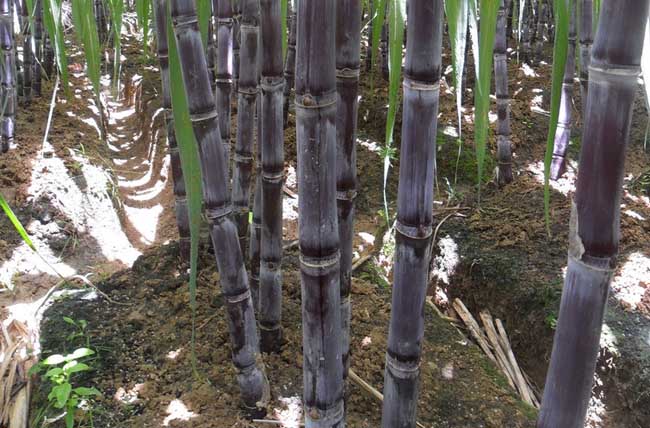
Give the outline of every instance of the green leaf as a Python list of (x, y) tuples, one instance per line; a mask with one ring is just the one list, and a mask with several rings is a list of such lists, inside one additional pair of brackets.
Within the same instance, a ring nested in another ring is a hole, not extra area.
[(544, 161), (544, 212), (547, 230), (547, 233), (550, 237), (550, 189), (549, 185), (550, 173), (554, 143), (554, 138), (558, 122), (562, 87), (569, 41), (568, 40), (569, 14), (569, 2), (574, 0), (554, 0), (553, 4), (555, 21), (555, 37), (553, 55), (552, 84), (551, 95), (549, 129), (547, 137), (546, 150)]
[(371, 44), (371, 62), (373, 70), (376, 62), (378, 52), (382, 29), (383, 24), (385, 20), (386, 8), (386, 0), (375, 0), (372, 5), (373, 7), (372, 15), (373, 17), (372, 35)]
[(69, 362), (63, 366), (63, 371), (69, 374), (90, 370), (90, 366), (86, 365), (88, 364), (81, 363), (75, 360)]
[(78, 387), (73, 390), (77, 395), (84, 397), (93, 396), (100, 396), (102, 395), (100, 391), (93, 387)]
[(72, 319), (68, 317), (64, 316), (63, 319), (66, 323), (76, 326), (76, 322)]
[(40, 373), (43, 368), (42, 364), (35, 364), (29, 369), (28, 374), (30, 376), (36, 375), (36, 374)]
[(46, 372), (44, 375), (47, 378), (52, 378), (60, 375), (63, 374), (63, 369), (59, 367), (54, 367)]
[(79, 359), (88, 356), (92, 355), (95, 353), (92, 349), (86, 348), (78, 348), (72, 353), (65, 356), (65, 361), (70, 361)]
[(212, 0), (197, 0), (196, 3), (198, 23), (199, 23), (199, 28), (201, 32), (204, 49), (207, 49), (207, 43), (209, 31), (208, 31), (212, 14)]
[(49, 400), (56, 399), (55, 407), (60, 409), (65, 407), (69, 397), (72, 390), (72, 385), (68, 383), (64, 383), (53, 387), (48, 397)]
[(191, 335), (192, 355), (192, 363), (196, 368), (195, 341), (196, 291), (199, 237), (201, 221), (202, 201), (202, 187), (200, 162), (198, 155), (198, 147), (193, 130), (189, 114), (188, 106), (174, 32), (171, 23), (171, 17), (168, 12), (168, 32), (170, 79), (170, 86), (176, 139), (178, 144), (187, 195), (191, 242), (190, 265), (190, 304), (192, 312), (192, 331)]
[(31, 249), (35, 252), (37, 252), (36, 248), (32, 242), (29, 236), (24, 228), (21, 223), (11, 209), (1, 193), (0, 194), (0, 205), (8, 218), (25, 243)]
[(143, 33), (143, 54), (146, 58), (148, 51), (147, 46), (148, 48), (149, 25), (151, 13), (151, 0), (136, 0), (136, 13), (138, 25)]
[(114, 63), (113, 78), (114, 84), (117, 85), (119, 81), (119, 76), (121, 64), (121, 33), (123, 18), (124, 0), (106, 0), (110, 11), (113, 30)]
[(74, 407), (76, 406), (69, 406), (69, 407), (66, 412), (65, 418), (66, 428), (74, 428)]
[(480, 202), (481, 187), (483, 174), (483, 166), (486, 152), (489, 123), (488, 115), (490, 104), (490, 94), (493, 63), (493, 51), (496, 29), (497, 13), (499, 6), (499, 1), (491, 0), (482, 0), (480, 4), (480, 27), (478, 57), (478, 73), (476, 81), (475, 98), (475, 142), (478, 176), (478, 197)]
[(389, 0), (389, 95), (388, 112), (386, 126), (385, 144), (386, 148), (384, 159), (383, 189), (384, 207), (387, 220), (388, 218), (387, 185), (388, 174), (390, 167), (390, 148), (393, 142), (395, 120), (399, 104), (399, 96), (403, 50), (404, 27), (406, 16), (406, 0)]
[(54, 354), (45, 359), (42, 363), (44, 365), (57, 365), (63, 362), (67, 361), (63, 355), (58, 354)]
[(44, 0), (43, 15), (43, 21), (47, 31), (53, 43), (53, 47), (57, 66), (65, 92), (68, 93), (69, 90), (68, 85), (69, 80), (68, 71), (67, 56), (65, 50), (64, 30), (62, 20), (62, 0)]
[(450, 42), (452, 53), (452, 64), (454, 72), (454, 84), (456, 91), (456, 101), (458, 121), (458, 127), (459, 139), (462, 134), (462, 79), (464, 68), (468, 22), (468, 0), (445, 0), (445, 11), (447, 18), (449, 29)]
[(282, 28), (281, 32), (282, 36), (282, 52), (283, 58), (285, 58), (287, 49), (288, 41), (287, 26), (288, 4), (288, 0), (281, 0), (281, 24)]
[(94, 14), (94, 0), (72, 0), (72, 13), (74, 25), (77, 32), (77, 36), (83, 47), (87, 66), (87, 73), (97, 97), (99, 97), (101, 88), (100, 83), (101, 49), (97, 31), (96, 22)]

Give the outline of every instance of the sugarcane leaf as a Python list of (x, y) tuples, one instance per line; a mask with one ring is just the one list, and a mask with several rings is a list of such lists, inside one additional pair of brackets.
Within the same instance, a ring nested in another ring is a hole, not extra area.
[(138, 25), (143, 33), (143, 53), (146, 58), (148, 53), (148, 49), (149, 25), (151, 14), (151, 0), (136, 0), (136, 13)]
[(462, 79), (464, 68), (468, 22), (468, 0), (445, 0), (445, 9), (449, 30), (449, 35), (452, 54), (452, 63), (454, 75), (454, 83), (456, 95), (456, 102), (458, 121), (458, 126), (459, 140), (462, 134)]
[(196, 4), (197, 8), (197, 15), (198, 21), (203, 43), (204, 48), (207, 49), (208, 44), (207, 44), (209, 32), (209, 27), (212, 14), (212, 0), (197, 0)]
[(517, 31), (517, 37), (518, 47), (521, 42), (522, 27), (523, 23), (523, 18), (524, 12), (526, 5), (526, 0), (520, 0), (519, 3), (518, 10)]
[(92, 84), (96, 96), (99, 97), (100, 91), (100, 70), (101, 62), (100, 51), (101, 49), (98, 36), (94, 12), (94, 7), (93, 0), (72, 0), (72, 16), (78, 39), (82, 44), (86, 61), (87, 71), (88, 77)]
[(123, 9), (124, 7), (123, 0), (108, 0), (107, 3), (108, 3), (112, 21), (114, 42), (113, 40), (114, 52), (114, 61), (113, 80), (115, 85), (117, 85), (119, 81), (119, 76), (121, 64), (121, 33), (123, 17)]
[(287, 49), (288, 41), (287, 25), (288, 5), (288, 0), (281, 0), (281, 24), (282, 28), (281, 32), (282, 36), (282, 55), (285, 59)]
[(372, 2), (373, 9), (372, 14), (373, 24), (372, 28), (371, 49), (371, 62), (373, 70), (375, 65), (378, 52), (380, 39), (381, 37), (382, 27), (386, 18), (385, 16), (386, 12), (386, 0), (376, 0)]
[(554, 143), (554, 138), (558, 122), (563, 80), (569, 41), (568, 38), (569, 16), (569, 2), (574, 0), (554, 0), (555, 36), (553, 55), (552, 81), (549, 128), (548, 132), (544, 162), (544, 213), (548, 235), (550, 236), (550, 186), (549, 188), (550, 172)]
[(191, 335), (192, 353), (192, 364), (196, 368), (195, 339), (196, 292), (199, 235), (200, 231), (202, 202), (201, 168), (198, 153), (198, 146), (191, 123), (186, 95), (174, 32), (171, 25), (171, 17), (168, 13), (168, 31), (170, 82), (170, 87), (176, 139), (178, 144), (187, 195), (191, 242), (190, 263), (190, 304), (192, 312), (192, 331)]
[(469, 28), (472, 52), (473, 57), (474, 61), (475, 75), (478, 80), (480, 63), (479, 56), (479, 35), (478, 26), (479, 28), (478, 19), (478, 7), (477, 0), (467, 0), (469, 4), (469, 17), (468, 24)]
[(399, 105), (399, 94), (403, 53), (403, 44), (404, 28), (406, 16), (406, 0), (389, 0), (389, 98), (385, 140), (383, 182), (383, 192), (385, 217), (388, 222), (387, 180), (390, 167), (391, 157), (391, 147), (393, 143), (394, 128), (396, 115)]
[(64, 41), (64, 33), (62, 19), (62, 0), (44, 0), (43, 15), (43, 21), (47, 31), (54, 43), (52, 44), (55, 54), (56, 65), (59, 71), (64, 90), (68, 95), (69, 91), (68, 84), (69, 80), (67, 58)]
[(8, 218), (25, 243), (31, 249), (36, 252), (37, 250), (26, 231), (4, 198), (4, 197), (0, 192), (0, 205)]
[(489, 122), (488, 118), (490, 103), (490, 95), (493, 60), (493, 49), (496, 31), (497, 12), (499, 7), (499, 1), (489, 0), (482, 0), (480, 6), (480, 30), (478, 55), (479, 59), (478, 64), (478, 73), (476, 81), (475, 96), (475, 144), (478, 174), (478, 198), (480, 203), (481, 187), (483, 176), (483, 168), (486, 152)]

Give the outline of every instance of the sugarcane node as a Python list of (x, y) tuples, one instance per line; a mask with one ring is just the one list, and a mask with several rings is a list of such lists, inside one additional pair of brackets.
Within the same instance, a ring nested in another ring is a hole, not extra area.
[(303, 94), (296, 94), (295, 100), (295, 104), (297, 108), (313, 109), (322, 108), (333, 106), (337, 105), (337, 95), (336, 91), (332, 91), (318, 96), (315, 96), (309, 93)]
[(199, 112), (191, 113), (190, 115), (190, 119), (192, 123), (194, 123), (211, 120), (217, 118), (217, 112), (216, 108), (213, 108), (208, 111), (204, 112)]
[(432, 83), (428, 82), (419, 81), (409, 78), (411, 77), (406, 76), (403, 81), (404, 89), (410, 89), (416, 91), (439, 91), (440, 85), (438, 81)]
[(426, 225), (422, 224), (417, 226), (413, 226), (407, 225), (402, 222), (398, 219), (395, 224), (395, 229), (402, 235), (409, 238), (414, 239), (427, 239), (432, 236), (433, 230), (432, 225)]
[(412, 361), (402, 361), (392, 356), (387, 351), (386, 356), (386, 366), (391, 372), (394, 376), (400, 379), (415, 379), (418, 377), (420, 366), (420, 360)]
[(336, 195), (336, 199), (339, 201), (354, 201), (359, 193), (354, 189), (350, 189), (348, 190), (341, 190), (337, 191)]
[(207, 207), (205, 210), (205, 214), (209, 222), (212, 224), (218, 223), (228, 217), (232, 212), (232, 205), (229, 203), (220, 207)]
[(339, 79), (345, 79), (358, 80), (360, 76), (360, 68), (355, 68), (353, 69), (349, 68), (337, 68), (336, 71), (336, 78)]
[(301, 268), (305, 274), (312, 276), (323, 276), (333, 271), (338, 271), (340, 262), (340, 252), (337, 250), (333, 255), (318, 258), (305, 256), (301, 253), (299, 256)]

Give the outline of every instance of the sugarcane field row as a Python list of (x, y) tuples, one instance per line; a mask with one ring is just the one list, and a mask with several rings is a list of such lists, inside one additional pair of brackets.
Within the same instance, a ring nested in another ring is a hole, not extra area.
[(0, 0), (0, 428), (84, 427), (307, 428), (644, 428), (650, 426), (650, 97), (650, 30), (646, 0)]

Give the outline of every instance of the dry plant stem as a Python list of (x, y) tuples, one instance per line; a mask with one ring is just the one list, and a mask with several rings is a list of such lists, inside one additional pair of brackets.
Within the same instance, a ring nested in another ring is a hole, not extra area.
[(200, 34), (194, 1), (170, 0), (170, 6), (172, 21), (192, 125), (198, 146), (202, 172), (204, 201), (210, 225), (210, 231), (220, 274), (220, 283), (226, 302), (226, 309), (231, 341), (233, 362), (238, 371), (237, 377), (244, 406), (253, 409), (263, 409), (269, 399), (269, 387), (263, 367), (259, 360), (259, 341), (247, 274), (244, 265), (236, 228), (230, 217), (232, 210), (229, 192), (225, 150), (220, 137), (216, 107), (214, 97), (204, 95), (211, 93), (206, 57)]
[(583, 428), (592, 389), (604, 313), (611, 279), (615, 270), (620, 234), (620, 205), (624, 168), (625, 152), (628, 141), (635, 94), (638, 90), (637, 80), (640, 69), (640, 60), (648, 11), (648, 2), (633, 0), (604, 0), (602, 4), (599, 25), (593, 46), (589, 74), (589, 86), (584, 115), (583, 135), (576, 191), (571, 214), (568, 264), (549, 369), (537, 426), (541, 428)]
[(386, 362), (382, 424), (382, 428), (410, 428), (415, 426), (419, 387), (420, 361), (424, 331), (424, 307), (427, 290), (433, 228), (433, 194), (434, 190), (437, 120), (441, 66), (441, 50), (443, 22), (443, 2), (439, 0), (413, 0), (408, 3), (406, 60), (404, 71), (402, 136), (397, 207), (396, 234), (396, 246), (394, 266), (394, 280)]
[(336, 83), (335, 52), (336, 0), (299, 0), (297, 10), (297, 33), (295, 94), (299, 195), (299, 225), (303, 336), (303, 402), (305, 407), (306, 427), (311, 428), (344, 428), (343, 384), (340, 333), (341, 328), (338, 225), (336, 207), (336, 177), (332, 172), (336, 164)]
[(282, 342), (281, 316), (282, 312), (282, 272), (281, 268), (282, 256), (282, 190), (284, 178), (283, 91), (284, 84), (282, 51), (281, 16), (280, 2), (273, 0), (261, 0), (261, 36), (262, 42), (261, 65), (261, 100), (262, 122), (260, 143), (262, 163), (262, 219), (260, 259), (259, 319), (261, 351), (266, 352), (279, 352)]

